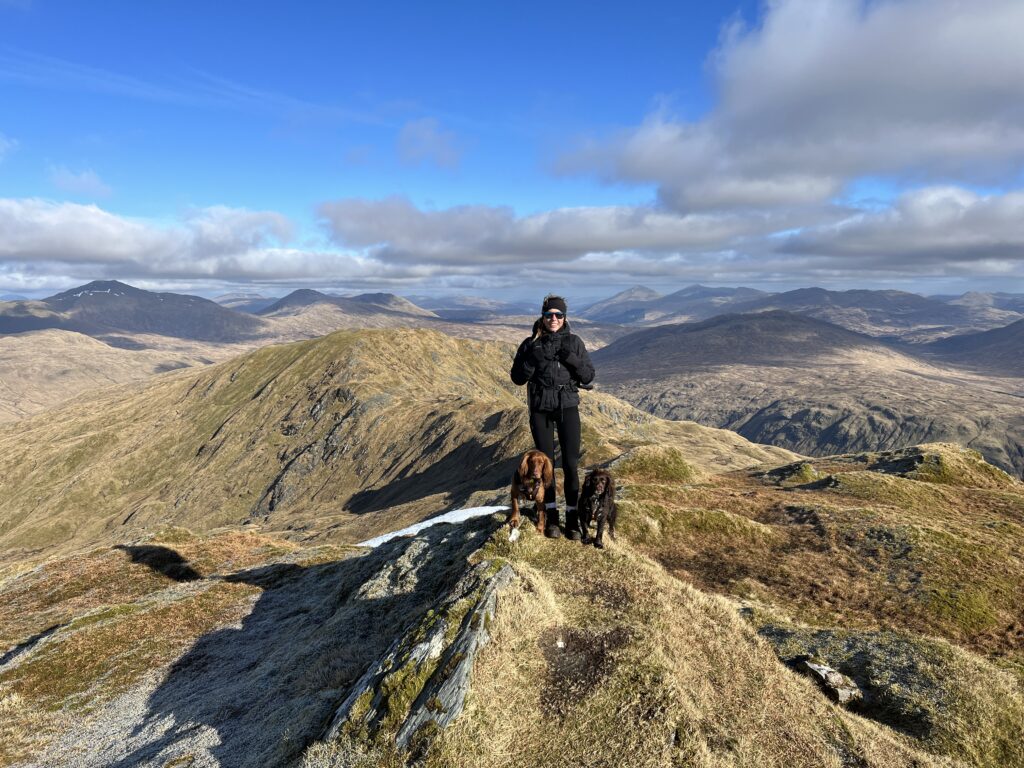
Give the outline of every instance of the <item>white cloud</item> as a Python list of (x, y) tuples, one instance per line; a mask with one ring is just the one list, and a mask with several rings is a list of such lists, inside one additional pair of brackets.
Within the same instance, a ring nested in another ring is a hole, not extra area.
[(719, 100), (712, 112), (699, 121), (682, 121), (658, 110), (638, 126), (609, 139), (584, 142), (559, 162), (564, 172), (595, 172), (610, 180), (658, 184), (661, 201), (679, 210), (785, 206), (829, 200), (851, 179), (866, 175), (903, 176), (959, 183), (1000, 182), (1016, 178), (1024, 166), (1024, 47), (1018, 42), (1024, 25), (1024, 4), (1016, 0), (878, 0), (777, 0), (767, 5), (760, 26), (754, 29), (730, 28), (709, 63)]
[(55, 202), (38, 199), (0, 199), (0, 261), (6, 263), (55, 265), (57, 270), (76, 265), (90, 269), (108, 269), (124, 275), (215, 275), (221, 271), (236, 272), (256, 253), (290, 237), (292, 225), (278, 213), (216, 207), (192, 211), (177, 225), (161, 226), (112, 214), (94, 205)]
[(822, 256), (841, 260), (851, 268), (962, 271), (966, 270), (1003, 271), (1008, 263), (1019, 269), (1024, 265), (1024, 190), (998, 195), (983, 195), (958, 187), (931, 187), (905, 193), (891, 209), (874, 212), (864, 212), (834, 224), (808, 229), (787, 239), (779, 249), (784, 252)]
[(458, 168), (461, 158), (462, 150), (454, 133), (443, 128), (435, 118), (423, 118), (407, 122), (402, 128), (398, 137), (398, 150), (400, 159), (407, 165), (433, 164), (440, 168), (451, 170)]
[(174, 224), (161, 224), (115, 215), (97, 206), (35, 199), (0, 199), (0, 289), (34, 291), (63, 288), (93, 279), (112, 278), (131, 280), (139, 286), (188, 291), (190, 286), (221, 286), (232, 283), (268, 283), (318, 286), (342, 283), (349, 287), (395, 287), (458, 276), (458, 271), (413, 264), (386, 264), (364, 255), (289, 247), (294, 225), (284, 216), (273, 211), (252, 211), (219, 206), (189, 211)]
[(109, 197), (113, 190), (105, 183), (93, 169), (86, 169), (76, 173), (63, 166), (51, 166), (49, 172), (51, 183), (59, 190), (78, 196), (97, 198)]
[(743, 238), (770, 233), (793, 224), (787, 215), (698, 213), (682, 215), (652, 207), (613, 206), (557, 209), (519, 218), (508, 207), (462, 206), (439, 210), (421, 210), (403, 197), (394, 197), (382, 200), (346, 199), (322, 204), (317, 210), (336, 242), (347, 247), (365, 249), (376, 258), (387, 263), (469, 264), (480, 265), (568, 262), (588, 254), (643, 251), (683, 253), (723, 249)]

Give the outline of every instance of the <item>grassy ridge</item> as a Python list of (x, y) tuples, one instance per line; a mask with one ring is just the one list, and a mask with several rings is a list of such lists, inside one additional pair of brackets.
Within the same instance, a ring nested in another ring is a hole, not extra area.
[[(502, 496), (517, 455), (530, 446), (523, 392), (508, 381), (512, 349), (506, 344), (455, 339), (432, 331), (342, 331), (320, 339), (265, 348), (208, 369), (173, 374), (154, 382), (99, 394), (63, 409), (0, 430), (0, 494), (8, 501), (0, 513), (0, 546), (16, 553), (55, 545), (76, 546), (110, 538), (120, 528), (152, 531), (172, 522), (198, 531), (247, 523), (306, 536), (328, 532), (340, 540), (355, 541), (410, 523), (449, 505), (490, 501)], [(752, 445), (732, 433), (654, 419), (608, 396), (588, 392), (584, 405), (586, 461), (601, 460), (637, 443), (663, 441), (686, 446), (691, 454), (723, 467), (747, 466), (789, 453)]]

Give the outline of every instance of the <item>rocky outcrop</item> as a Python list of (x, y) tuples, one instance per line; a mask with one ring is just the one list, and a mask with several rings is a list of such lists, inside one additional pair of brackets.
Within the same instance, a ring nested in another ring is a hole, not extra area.
[(338, 709), (324, 737), (327, 742), (339, 739), (367, 742), (391, 739), (400, 750), (414, 746), (416, 752), (425, 749), (436, 729), (448, 725), (462, 712), (474, 661), (478, 653), (490, 640), (488, 626), (494, 615), (498, 593), (513, 581), (515, 574), (511, 566), (484, 561), (469, 571), (421, 624), (396, 640), (356, 683)]
[[(393, 736), (414, 714), (416, 724), (445, 724), (460, 713), (475, 650), (484, 644), (499, 588), (510, 580), (512, 570), (491, 562), (471, 563), (502, 519), (485, 516), (456, 525), (439, 524), (412, 537), (393, 540), (371, 550), (347, 548), (288, 549), (275, 540), (231, 533), (205, 539), (183, 535), (157, 543), (139, 544), (73, 558), (10, 582), (0, 589), (0, 607), (12, 603), (57, 616), (76, 611), (71, 622), (48, 631), (37, 631), (40, 620), (11, 631), (11, 609), (0, 627), (8, 636), (28, 637), (0, 659), (0, 692), (23, 691), (23, 712), (5, 710), (5, 716), (20, 726), (40, 720), (46, 725), (22, 747), (30, 766), (73, 765), (83, 768), (180, 765), (291, 765), (309, 744), (317, 742), (340, 710), (354, 723), (357, 713), (379, 712), (380, 718), (368, 718), (371, 732)], [(89, 701), (90, 718), (54, 721), (45, 713)], [(186, 563), (197, 571), (190, 578), (180, 570)], [(374, 682), (377, 700), (362, 693)], [(53, 605), (48, 604), (62, 592), (69, 596)], [(0, 634), (0, 649), (13, 645)], [(342, 736), (359, 736), (351, 727)]]

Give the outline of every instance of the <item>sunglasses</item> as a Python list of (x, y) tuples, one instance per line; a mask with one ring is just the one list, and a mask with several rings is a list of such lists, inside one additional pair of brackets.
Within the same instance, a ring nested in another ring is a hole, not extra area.
[(543, 317), (547, 319), (553, 319), (551, 318), (561, 319), (565, 317), (564, 313), (560, 311), (547, 311), (543, 313)]

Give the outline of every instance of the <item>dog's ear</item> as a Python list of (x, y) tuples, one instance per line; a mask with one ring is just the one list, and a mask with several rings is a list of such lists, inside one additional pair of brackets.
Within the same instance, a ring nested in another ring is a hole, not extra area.
[(543, 476), (544, 485), (546, 488), (552, 486), (554, 482), (553, 467), (553, 463), (545, 455), (545, 459), (542, 472)]
[(518, 474), (520, 478), (525, 480), (528, 476), (529, 472), (529, 468), (528, 464), (529, 454), (524, 454), (518, 469)]
[(614, 479), (610, 473), (606, 474), (607, 479), (604, 496), (609, 499), (614, 500), (616, 491)]

